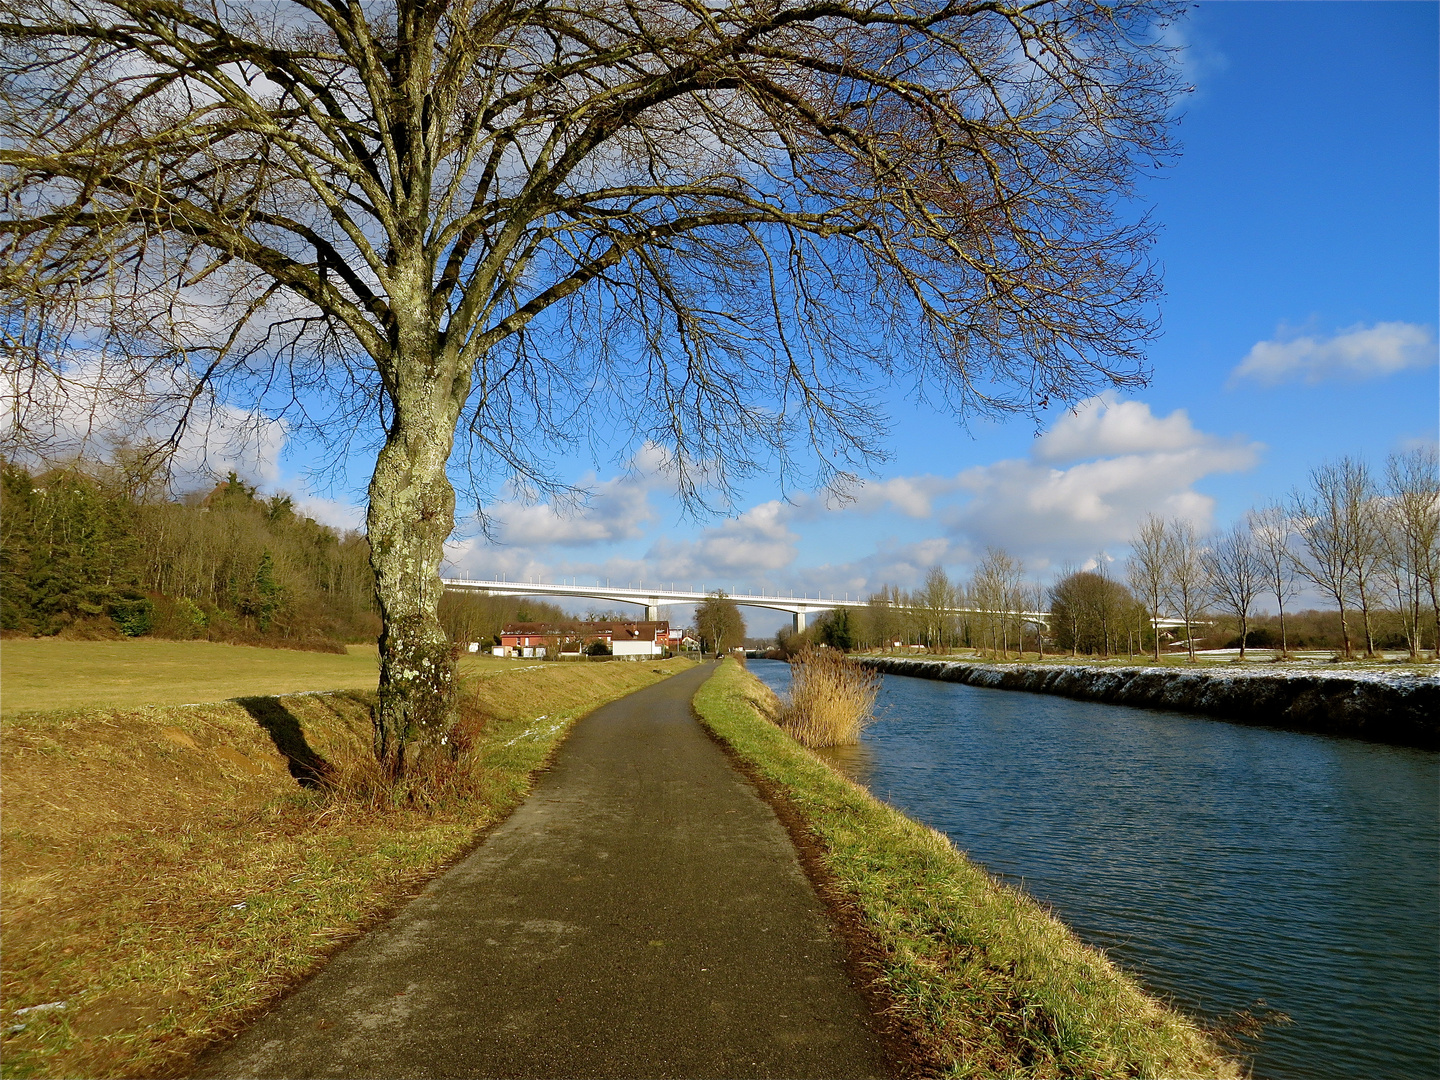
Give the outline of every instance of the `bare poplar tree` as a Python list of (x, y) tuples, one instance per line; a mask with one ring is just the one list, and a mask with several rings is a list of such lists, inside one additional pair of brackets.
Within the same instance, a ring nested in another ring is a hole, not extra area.
[(1348, 658), (1353, 655), (1347, 617), (1347, 611), (1356, 586), (1358, 555), (1364, 544), (1359, 535), (1370, 492), (1368, 471), (1362, 472), (1359, 463), (1348, 457), (1337, 462), (1324, 464), (1310, 471), (1310, 491), (1292, 494), (1293, 518), (1303, 548), (1295, 564), (1301, 573), (1335, 600), (1340, 613), (1343, 655)]
[(1422, 649), (1420, 613), (1424, 596), (1430, 600), (1436, 654), (1440, 657), (1440, 599), (1437, 595), (1437, 574), (1440, 570), (1440, 461), (1433, 446), (1389, 456), (1386, 468), (1386, 493), (1387, 553), (1395, 583), (1399, 605), (1406, 616), (1412, 657)]
[(1255, 553), (1263, 572), (1266, 590), (1276, 597), (1282, 638), (1281, 657), (1288, 657), (1288, 640), (1284, 602), (1296, 594), (1298, 587), (1295, 578), (1295, 557), (1291, 546), (1295, 535), (1289, 511), (1281, 504), (1273, 502), (1249, 513), (1247, 520), (1255, 548)]
[(1240, 639), (1240, 661), (1245, 659), (1249, 619), (1256, 598), (1265, 588), (1265, 572), (1250, 526), (1246, 522), (1214, 535), (1200, 554), (1210, 597), (1237, 621)]
[(946, 633), (954, 620), (953, 609), (956, 605), (955, 589), (943, 568), (937, 565), (928, 571), (923, 589), (915, 599), (924, 621), (924, 631), (928, 646), (935, 650), (943, 649)]
[(365, 442), (377, 451), (366, 519), (383, 624), (376, 751), (394, 776), (443, 746), (452, 714), (450, 645), (437, 618), (443, 549), (457, 512), (450, 466), (471, 467), (476, 500), (506, 480), (530, 491), (560, 487), (546, 465), (548, 448), (620, 429), (663, 448), (679, 494), (692, 503), (755, 468), (795, 475), (797, 447), (813, 450), (816, 482), (844, 478), (876, 452), (884, 421), (873, 388), (899, 376), (961, 414), (1024, 412), (1143, 380), (1142, 344), (1155, 332), (1152, 224), (1125, 205), (1139, 170), (1166, 160), (1176, 73), (1156, 27), (1178, 9), (1168, 2), (1061, 0), (1016, 6), (936, 0), (737, 0), (733, 3), (558, 4), (550, 0), (272, 0), (0, 0), (0, 296), (10, 445), (54, 449), (66, 409), (130, 397), (129, 423), (170, 445), (211, 406)]
[(1153, 637), (1155, 661), (1160, 662), (1160, 643), (1158, 620), (1161, 616), (1161, 605), (1170, 590), (1172, 555), (1169, 532), (1163, 519), (1151, 514), (1144, 519), (1136, 536), (1131, 543), (1131, 553), (1127, 566), (1128, 577), (1132, 588), (1147, 610)]
[(1192, 524), (1182, 519), (1175, 519), (1167, 527), (1167, 537), (1170, 550), (1170, 573), (1168, 584), (1167, 598), (1185, 624), (1189, 660), (1195, 661), (1193, 629), (1205, 614), (1207, 601), (1206, 574), (1202, 559), (1202, 545)]
[(1349, 519), (1347, 531), (1352, 547), (1351, 557), (1354, 568), (1355, 591), (1360, 608), (1365, 639), (1365, 655), (1372, 658), (1376, 653), (1374, 639), (1372, 613), (1376, 583), (1384, 555), (1384, 539), (1383, 532), (1385, 513), (1377, 498), (1378, 493), (1368, 464), (1360, 459), (1344, 457), (1337, 464), (1342, 473), (1345, 495), (1344, 510)]
[(1093, 616), (1099, 621), (1103, 655), (1108, 659), (1112, 650), (1112, 636), (1119, 613), (1118, 594), (1120, 590), (1116, 588), (1111, 576), (1109, 557), (1102, 551), (1095, 556), (1096, 567), (1094, 572), (1099, 581), (1099, 588), (1092, 590), (1089, 595)]
[[(1040, 583), (1031, 581), (1025, 585), (1023, 594), (1025, 607), (1032, 612), (1039, 612), (1044, 610), (1046, 603), (1046, 590)], [(1046, 628), (1044, 622), (1034, 621), (1036, 635), (1037, 655), (1040, 661), (1044, 661), (1044, 636)]]

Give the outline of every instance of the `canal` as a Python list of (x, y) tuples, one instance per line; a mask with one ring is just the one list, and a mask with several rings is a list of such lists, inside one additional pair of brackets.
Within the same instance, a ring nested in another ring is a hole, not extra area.
[[(827, 752), (831, 760), (885, 801), (946, 834), (975, 861), (1030, 893), (1157, 994), (1208, 1023), (1241, 1021), (1245, 1013), (1272, 1016), (1259, 1038), (1244, 1041), (1257, 1077), (1294, 1080), (1328, 1077), (1429, 1078), (1440, 1076), (1440, 753), (1241, 725), (1197, 717), (887, 675), (876, 706), (885, 719), (868, 729), (860, 746)], [(789, 688), (789, 666), (777, 661), (751, 661), (750, 670), (779, 693)]]

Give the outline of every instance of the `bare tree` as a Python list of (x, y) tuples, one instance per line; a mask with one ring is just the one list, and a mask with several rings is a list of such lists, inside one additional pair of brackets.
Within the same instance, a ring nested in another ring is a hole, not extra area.
[(1167, 598), (1185, 624), (1189, 660), (1195, 661), (1193, 628), (1201, 621), (1206, 610), (1207, 595), (1205, 570), (1202, 559), (1202, 546), (1193, 525), (1182, 519), (1175, 519), (1167, 527), (1167, 537), (1170, 550), (1170, 574), (1168, 584)]
[[(1024, 587), (1023, 597), (1026, 608), (1033, 612), (1040, 612), (1044, 610), (1047, 600), (1045, 587), (1037, 582), (1029, 582)], [(1044, 661), (1044, 634), (1047, 626), (1041, 621), (1037, 620), (1032, 623), (1035, 627), (1038, 660)]]
[(1127, 565), (1128, 577), (1132, 588), (1147, 609), (1153, 634), (1154, 656), (1158, 664), (1160, 656), (1160, 643), (1158, 620), (1161, 616), (1161, 605), (1170, 588), (1173, 554), (1166, 524), (1163, 519), (1151, 514), (1142, 521), (1139, 531), (1131, 543), (1131, 554)]
[(923, 590), (914, 598), (916, 607), (924, 621), (924, 631), (927, 645), (933, 650), (943, 650), (947, 631), (954, 622), (953, 610), (956, 606), (956, 591), (943, 568), (937, 565), (928, 570)]
[(1412, 657), (1422, 649), (1420, 612), (1425, 594), (1430, 600), (1437, 655), (1440, 655), (1440, 599), (1437, 595), (1437, 573), (1440, 569), (1440, 461), (1433, 446), (1389, 456), (1386, 468), (1386, 551), (1400, 609), (1405, 615)]
[(1273, 502), (1249, 513), (1247, 520), (1255, 548), (1255, 553), (1263, 572), (1267, 591), (1276, 597), (1281, 631), (1281, 657), (1288, 656), (1288, 640), (1284, 602), (1296, 594), (1298, 588), (1295, 578), (1295, 560), (1291, 545), (1295, 535), (1290, 514), (1283, 505)]
[(816, 481), (843, 480), (876, 452), (883, 421), (873, 387), (897, 375), (927, 388), (960, 414), (1024, 412), (1143, 380), (1142, 344), (1155, 330), (1150, 221), (1124, 205), (1139, 170), (1166, 159), (1176, 72), (1156, 27), (1177, 9), (1168, 2), (1062, 0), (1017, 6), (930, 0), (746, 0), (724, 5), (411, 0), (362, 5), (341, 0), (2, 0), (0, 26), (3, 344), (11, 446), (45, 446), (66, 407), (127, 396), (146, 407), (130, 419), (169, 445), (212, 404), (375, 446), (367, 525), (383, 623), (376, 752), (395, 776), (441, 749), (452, 715), (453, 658), (437, 616), (443, 544), (455, 525), (456, 495), (449, 469), (458, 435), (477, 501), (504, 480), (531, 491), (560, 487), (546, 465), (548, 448), (617, 429), (662, 447), (677, 490), (690, 504), (760, 467), (795, 476), (796, 445), (813, 449)]
[(1249, 619), (1254, 602), (1265, 586), (1265, 574), (1254, 537), (1248, 524), (1239, 524), (1214, 536), (1200, 554), (1210, 597), (1237, 621), (1240, 639), (1240, 661), (1245, 659)]
[(1112, 650), (1112, 637), (1120, 605), (1117, 588), (1110, 575), (1110, 558), (1102, 551), (1095, 556), (1095, 574), (1100, 583), (1100, 587), (1092, 591), (1089, 595), (1093, 615), (1100, 624), (1100, 637), (1104, 657), (1108, 659)]
[(1003, 549), (989, 547), (974, 574), (969, 592), (972, 604), (981, 610), (978, 619), (990, 638), (992, 650), (999, 658), (1008, 660), (1009, 635), (1012, 624), (1018, 624), (1019, 612), (1024, 609), (1021, 591), (1023, 584), (1023, 565)]
[(697, 606), (695, 612), (695, 623), (702, 646), (710, 646), (712, 653), (718, 656), (722, 655), (727, 644), (743, 641), (745, 633), (745, 623), (737, 604), (722, 591), (715, 591)]
[[(1354, 594), (1361, 552), (1368, 550), (1367, 541), (1359, 534), (1369, 526), (1365, 516), (1372, 511), (1367, 505), (1371, 492), (1368, 471), (1355, 459), (1345, 457), (1336, 462), (1323, 464), (1310, 472), (1310, 492), (1292, 494), (1295, 526), (1303, 549), (1295, 565), (1302, 574), (1334, 599), (1340, 612), (1343, 655), (1348, 658), (1353, 655), (1347, 617), (1348, 604)], [(1370, 643), (1367, 619), (1367, 649)]]
[(1338, 463), (1343, 473), (1346, 491), (1345, 510), (1350, 519), (1348, 529), (1352, 550), (1356, 596), (1360, 607), (1367, 657), (1376, 656), (1373, 630), (1372, 611), (1377, 577), (1380, 572), (1384, 555), (1384, 507), (1379, 504), (1378, 493), (1368, 464), (1362, 460), (1346, 457)]

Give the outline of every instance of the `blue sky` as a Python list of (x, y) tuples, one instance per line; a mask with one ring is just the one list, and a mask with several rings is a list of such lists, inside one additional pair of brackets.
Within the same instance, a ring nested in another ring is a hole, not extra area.
[[(774, 483), (761, 477), (745, 486), (730, 518), (686, 521), (643, 454), (628, 469), (574, 461), (570, 477), (594, 488), (589, 508), (569, 516), (543, 506), (499, 505), (501, 544), (489, 544), (462, 526), (451, 546), (452, 570), (482, 576), (674, 581), (717, 587), (760, 587), (863, 594), (886, 582), (914, 586), (931, 564), (963, 577), (988, 543), (1011, 549), (1041, 580), (1098, 556), (1123, 557), (1134, 522), (1147, 511), (1189, 516), (1203, 527), (1227, 524), (1254, 504), (1303, 484), (1309, 467), (1342, 454), (1358, 454), (1379, 465), (1389, 452), (1437, 437), (1437, 14), (1434, 3), (1201, 3), (1174, 33), (1185, 45), (1185, 75), (1193, 85), (1179, 131), (1183, 156), (1142, 193), (1164, 229), (1156, 252), (1165, 270), (1164, 333), (1150, 348), (1151, 385), (1047, 416), (1040, 438), (1027, 420), (959, 429), (953, 419), (913, 405), (899, 389), (891, 396), (892, 457), (843, 509), (805, 493), (786, 503)], [(366, 477), (359, 465), (348, 487), (313, 493), (304, 502), (317, 517), (353, 524)], [(266, 485), (304, 493), (305, 448), (294, 447), (266, 472)], [(769, 633), (780, 616), (755, 611), (751, 632)]]

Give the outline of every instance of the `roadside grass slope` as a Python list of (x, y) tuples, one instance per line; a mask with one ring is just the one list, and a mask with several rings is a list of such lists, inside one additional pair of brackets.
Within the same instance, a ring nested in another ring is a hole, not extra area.
[(533, 778), (578, 716), (692, 665), (687, 659), (641, 664), (467, 664), (461, 712), (475, 740), (473, 795), (422, 811), (377, 807), (301, 787), (291, 774), (318, 758), (343, 771), (369, 754), (371, 692), (361, 691), (246, 699), (212, 704), (43, 713), (0, 718), (0, 862), (0, 921), (5, 943), (0, 1005), (4, 1077), (179, 1075), (205, 1045), (230, 1033), (468, 850), (526, 796)]
[(763, 786), (786, 804), (818, 843), (823, 870), (837, 896), (871, 940), (873, 974), (894, 1018), (918, 1040), (938, 1074), (956, 1077), (1239, 1077), (1242, 1070), (1196, 1024), (1168, 1009), (1024, 893), (1004, 885), (967, 860), (946, 837), (887, 806), (795, 742), (770, 720), (778, 710), (774, 694), (732, 661), (727, 661), (694, 698), (697, 714)]

